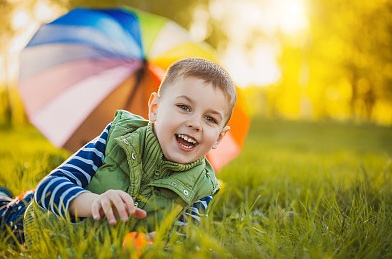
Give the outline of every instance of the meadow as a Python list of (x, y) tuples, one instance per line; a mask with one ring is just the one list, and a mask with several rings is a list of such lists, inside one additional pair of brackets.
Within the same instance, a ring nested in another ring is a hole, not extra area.
[[(387, 126), (333, 122), (309, 122), (269, 120), (254, 117), (248, 137), (241, 155), (217, 174), (222, 184), (222, 189), (209, 208), (208, 215), (199, 226), (189, 226), (186, 239), (167, 238), (158, 234), (156, 242), (140, 255), (144, 258), (392, 258), (392, 128)], [(66, 151), (54, 148), (36, 129), (29, 125), (0, 129), (0, 185), (9, 187), (14, 194), (34, 188), (38, 181), (69, 156)], [(45, 258), (127, 258), (138, 255), (132, 250), (122, 251), (122, 240), (114, 237), (119, 233), (111, 233), (99, 246), (93, 237), (76, 236), (70, 246), (66, 243), (54, 242), (44, 237), (32, 247), (11, 244), (0, 237), (0, 257)], [(87, 230), (93, 232), (94, 228)]]

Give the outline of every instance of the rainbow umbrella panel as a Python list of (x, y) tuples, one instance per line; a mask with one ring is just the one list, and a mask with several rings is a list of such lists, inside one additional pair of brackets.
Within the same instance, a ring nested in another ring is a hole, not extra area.
[[(63, 147), (71, 151), (75, 151), (99, 134), (102, 129), (111, 121), (117, 109), (125, 109), (146, 118), (148, 114), (147, 104), (150, 94), (157, 90), (166, 70), (174, 61), (187, 57), (201, 57), (218, 63), (213, 49), (207, 44), (194, 41), (186, 30), (169, 19), (134, 9), (89, 9), (77, 8), (49, 23), (41, 26), (21, 53), (19, 89), (28, 119), (57, 147)], [(231, 129), (218, 148), (206, 155), (217, 171), (240, 153), (249, 127), (249, 119), (244, 112), (240, 95), (229, 124)]]

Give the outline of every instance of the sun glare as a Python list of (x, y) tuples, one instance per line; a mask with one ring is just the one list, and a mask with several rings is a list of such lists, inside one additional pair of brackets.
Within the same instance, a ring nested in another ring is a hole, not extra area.
[[(211, 17), (217, 20), (223, 21), (229, 40), (225, 49), (220, 49), (223, 62), (239, 86), (245, 87), (251, 85), (267, 86), (277, 82), (281, 77), (281, 72), (276, 60), (280, 54), (279, 35), (280, 32), (287, 35), (293, 35), (304, 32), (308, 26), (308, 21), (303, 0), (267, 0), (263, 1), (251, 0), (244, 1), (230, 0), (225, 0), (224, 8), (221, 0), (210, 1), (209, 9)], [(263, 35), (257, 38), (256, 34)]]
[(308, 26), (308, 21), (307, 21), (305, 9), (302, 1), (298, 0), (286, 1), (280, 0), (281, 4), (276, 10), (278, 14), (279, 20), (279, 24), (282, 30), (287, 34), (292, 34), (304, 29)]
[(22, 9), (15, 12), (14, 17), (13, 15), (12, 23), (11, 23), (14, 30), (19, 30), (23, 28), (28, 25), (28, 24), (31, 20), (31, 18), (27, 11)]
[(208, 12), (204, 9), (200, 7), (199, 7), (194, 11), (193, 18), (193, 23), (191, 26), (189, 31), (191, 35), (195, 40), (199, 41), (203, 41), (207, 37), (209, 32), (208, 29), (208, 22), (209, 16)]
[(269, 45), (259, 45), (250, 54), (245, 52), (245, 50), (234, 47), (228, 49), (225, 54), (224, 58), (222, 60), (228, 70), (239, 87), (245, 87), (253, 85), (262, 86), (267, 86), (274, 83), (280, 79), (281, 75), (278, 65), (276, 62), (275, 51), (273, 47)]
[[(15, 79), (17, 76), (19, 65), (18, 59), (20, 51), (23, 49), (39, 26), (41, 24), (55, 18), (63, 10), (55, 5), (49, 5), (47, 0), (41, 0), (36, 3), (32, 11), (27, 10), (23, 5), (13, 13), (11, 24), (12, 28), (17, 32), (15, 36), (8, 45), (6, 54), (0, 56), (0, 61), (6, 57), (7, 57), (7, 67), (0, 68), (6, 70), (7, 76), (2, 73), (0, 75), (0, 82), (4, 81), (8, 79)], [(12, 0), (12, 3), (17, 3), (23, 1), (17, 0)]]
[(53, 9), (46, 3), (48, 2), (41, 1), (37, 3), (34, 8), (34, 14), (36, 18), (40, 21), (46, 21), (54, 18), (55, 13)]

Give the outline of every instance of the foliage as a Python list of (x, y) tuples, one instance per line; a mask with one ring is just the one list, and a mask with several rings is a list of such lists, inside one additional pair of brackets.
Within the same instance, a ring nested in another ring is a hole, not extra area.
[[(286, 39), (283, 42), (282, 67), (287, 67), (283, 76), (285, 81), (292, 73), (297, 75), (296, 81), (291, 81), (291, 87), (298, 88), (293, 97), (298, 106), (300, 98), (304, 96), (310, 99), (315, 117), (353, 118), (359, 121), (374, 121), (392, 123), (392, 98), (391, 77), (392, 36), (389, 32), (392, 27), (392, 2), (388, 0), (365, 1), (317, 0), (308, 2), (308, 14), (310, 25), (308, 37), (301, 45), (296, 47)], [(290, 59), (297, 58), (293, 65), (287, 64)]]
[[(207, 216), (199, 227), (189, 227), (187, 240), (170, 239), (167, 243), (166, 237), (158, 237), (156, 243), (143, 254), (142, 258), (299, 258), (323, 258), (327, 257), (348, 258), (388, 258), (392, 256), (391, 244), (392, 232), (392, 197), (391, 193), (392, 173), (392, 132), (390, 127), (323, 122), (317, 123), (255, 119), (241, 155), (217, 175), (221, 182), (222, 190), (214, 200)], [(65, 151), (53, 148), (32, 126), (22, 128), (17, 127), (12, 131), (4, 129), (0, 131), (2, 142), (0, 149), (0, 185), (6, 185), (16, 194), (34, 187), (40, 179), (70, 155)], [(0, 241), (0, 257), (53, 258), (71, 258), (92, 257), (97, 258), (120, 257), (128, 258), (134, 251), (123, 254), (118, 230), (113, 230), (99, 246), (93, 237), (76, 236), (72, 247), (62, 243), (53, 244), (51, 240), (45, 238), (32, 249), (21, 246), (10, 246), (5, 240)]]

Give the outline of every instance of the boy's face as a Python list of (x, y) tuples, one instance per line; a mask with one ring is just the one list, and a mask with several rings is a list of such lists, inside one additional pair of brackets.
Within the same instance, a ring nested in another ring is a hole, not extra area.
[(225, 124), (229, 110), (229, 102), (221, 90), (217, 89), (215, 90), (211, 84), (204, 82), (204, 80), (193, 77), (179, 78), (171, 85), (167, 86), (160, 98), (155, 92), (151, 95), (149, 103), (149, 118), (154, 124), (154, 133), (157, 137), (164, 155), (166, 159), (179, 163), (190, 163), (206, 155), (212, 148), (216, 148), (226, 133), (229, 129)]

